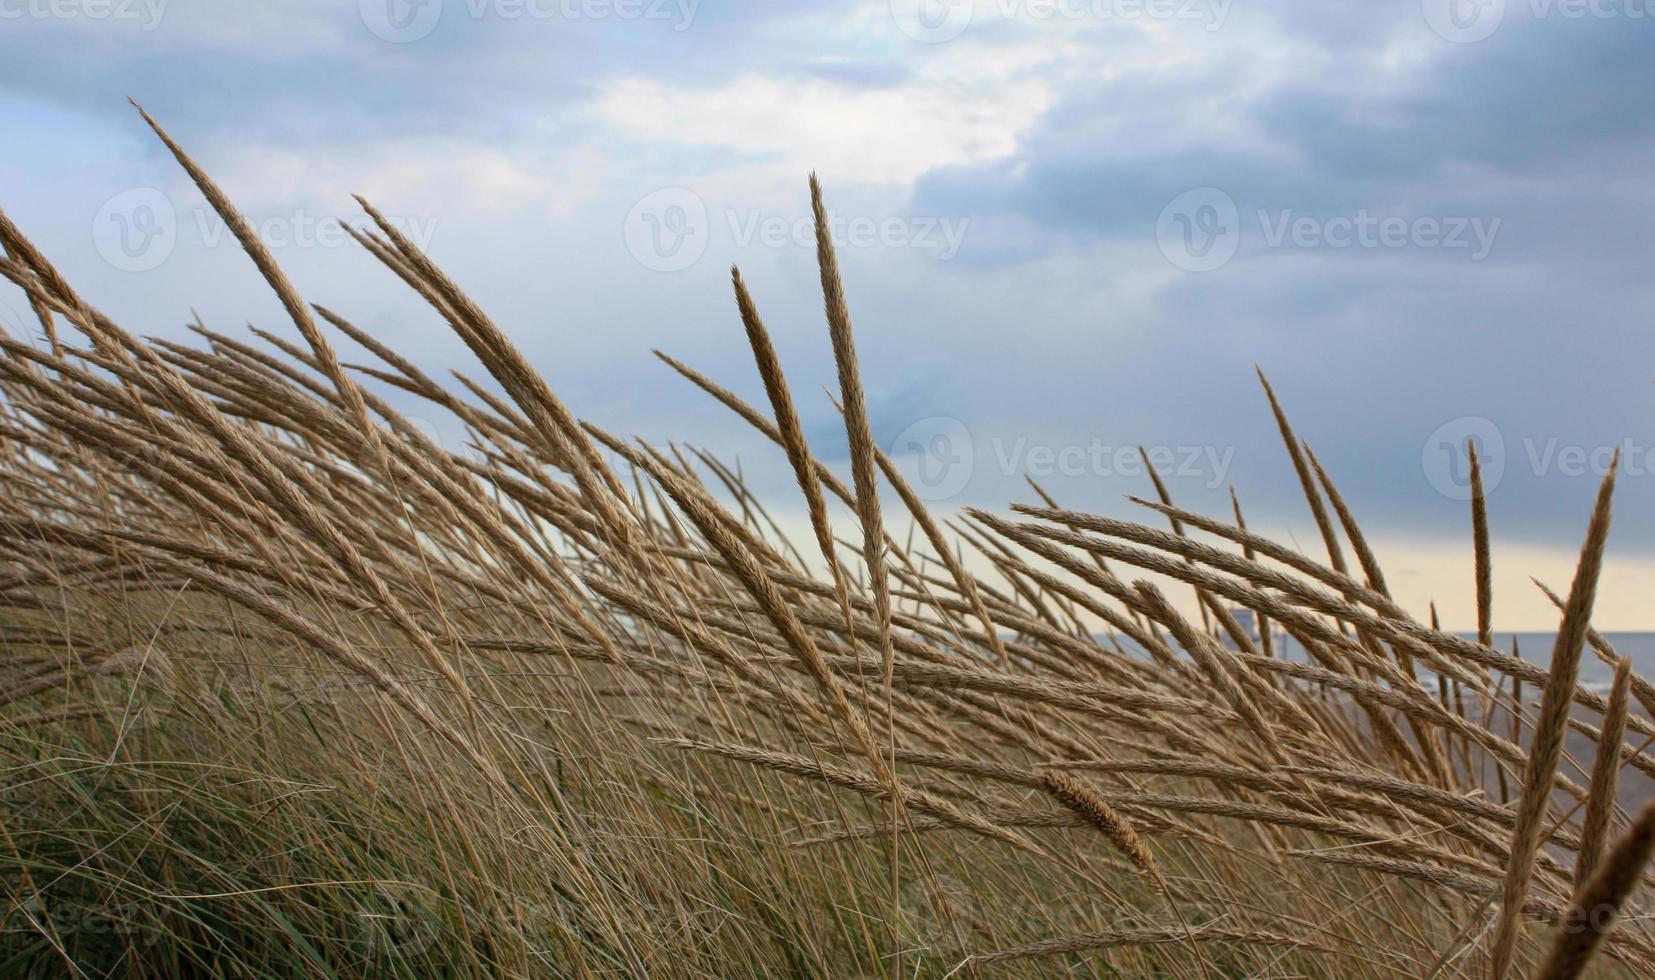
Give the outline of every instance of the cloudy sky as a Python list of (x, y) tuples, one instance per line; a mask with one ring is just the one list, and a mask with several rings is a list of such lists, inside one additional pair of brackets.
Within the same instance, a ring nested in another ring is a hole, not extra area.
[[(755, 484), (786, 496), (786, 464), (648, 354), (660, 347), (763, 402), (729, 295), (728, 265), (741, 265), (793, 379), (817, 451), (841, 460), (844, 440), (822, 387), (834, 378), (808, 236), (806, 174), (820, 174), (832, 212), (878, 434), (939, 508), (1030, 499), (1021, 477), (1032, 473), (1065, 504), (1120, 515), (1149, 486), (1130, 449), (1151, 446), (1181, 504), (1218, 510), (1233, 482), (1257, 529), (1310, 546), (1315, 536), (1253, 370), (1260, 366), (1368, 529), (1404, 602), (1438, 600), (1451, 627), (1472, 623), (1468, 516), (1457, 446), (1474, 436), (1491, 462), (1499, 615), (1506, 627), (1544, 629), (1556, 623), (1526, 576), (1564, 587), (1610, 447), (1626, 455), (1600, 626), (1649, 629), (1655, 569), (1655, 244), (1655, 0), (885, 0), (821, 3), (733, 0), (0, 0), (0, 202), (98, 306), (140, 333), (178, 337), (192, 307), (218, 329), (291, 328), (234, 243), (124, 101), (136, 97), (219, 178), (305, 292), (436, 368), (476, 368), (437, 318), (336, 232), (358, 191), (395, 219), (490, 310), (580, 413), (612, 429), (737, 454)], [(15, 334), (35, 329), (18, 294), (0, 290), (0, 321)]]

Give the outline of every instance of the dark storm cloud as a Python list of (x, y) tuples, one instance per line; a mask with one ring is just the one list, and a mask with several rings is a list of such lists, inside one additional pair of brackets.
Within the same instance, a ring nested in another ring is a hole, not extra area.
[[(665, 183), (702, 188), (723, 235), (726, 204), (744, 214), (774, 175), (749, 176), (790, 157), (782, 139), (662, 137), (593, 108), (614, 79), (655, 80), (628, 99), (687, 95), (697, 107), (777, 86), (922, 103), (935, 95), (992, 114), (997, 85), (1039, 80), (1052, 96), (1018, 117), (1013, 151), (925, 172), (911, 191), (825, 174), (836, 207), (970, 221), (958, 256), (851, 249), (842, 255), (877, 432), (893, 440), (922, 416), (953, 417), (990, 445), (1202, 445), (1235, 454), (1227, 473), (1261, 523), (1304, 528), (1304, 509), (1249, 365), (1266, 368), (1298, 425), (1375, 532), (1462, 534), (1466, 506), (1435, 486), (1447, 472), (1434, 445), (1487, 421), (1504, 445), (1505, 472), (1490, 501), (1500, 534), (1572, 546), (1596, 477), (1563, 451), (1655, 444), (1655, 290), (1647, 228), (1655, 227), (1654, 21), (1629, 17), (1571, 19), (1538, 0), (1507, 0), (1505, 20), (1488, 40), (1459, 45), (1432, 34), (1418, 1), (1234, 2), (1223, 25), (1016, 21), (980, 12), (958, 41), (931, 46), (900, 35), (883, 7), (701, 1), (690, 20), (515, 16), (510, 0), (445, 0), (429, 34), (398, 44), (374, 35), (353, 3), (224, 4), (172, 0), (157, 26), (0, 22), (0, 94), (42, 146), (0, 164), (28, 193), (91, 213), (114, 190), (174, 171), (121, 100), (136, 95), (211, 166), (241, 139), (299, 159), (333, 150), (336, 180), (359, 183), (351, 154), (360, 145), (364, 171), (422, 146), (496, 149), (567, 210), (458, 214), (441, 198), (400, 202), (440, 214), (436, 253), (509, 326), (580, 411), (617, 430), (738, 447), (725, 417), (645, 355), (661, 345), (762, 402), (731, 308), (720, 255), (666, 276), (640, 266), (622, 245), (621, 222), (634, 201)], [(839, 420), (818, 389), (834, 380), (809, 249), (741, 253), (795, 383), (813, 444), (829, 459), (844, 453)], [(69, 272), (158, 324), (177, 323), (204, 292), (209, 315), (279, 317), (244, 263), (217, 256), (226, 277), (190, 279), (181, 256), (138, 291), (97, 263), (78, 224), (55, 242)], [(1332, 247), (1269, 241), (1277, 222), (1354, 220), (1361, 216), (1500, 222), (1484, 256), (1438, 247)], [(1157, 250), (1156, 221), (1170, 200), (1202, 186), (1222, 189), (1242, 222), (1235, 258), (1211, 272), (1183, 272)], [(395, 281), (346, 274), (340, 257), (293, 254), (294, 274), (375, 324), (401, 324)], [(1626, 480), (1617, 536), (1655, 544), (1655, 473)], [(1145, 482), (1091, 476), (1047, 483), (1062, 498), (1106, 510)], [(1018, 477), (984, 464), (958, 499), (991, 504), (1029, 496)], [(145, 166), (107, 178), (66, 176), (62, 157), (146, 153)], [(1206, 480), (1172, 482), (1181, 502), (1212, 510), (1228, 503)], [(408, 336), (435, 360), (463, 356), (436, 323)], [(790, 124), (823, 108), (800, 98)]]
[[(728, 56), (729, 47), (760, 34), (781, 14), (771, 4), (693, 0), (398, 0), (303, 2), (284, 5), (208, 0), (144, 0), (157, 6), (155, 20), (30, 16), (0, 21), (0, 90), (112, 118), (126, 111), (121, 96), (131, 95), (178, 125), (256, 129), (262, 135), (284, 140), (315, 142), (435, 131), (488, 138), (579, 108), (601, 82), (616, 75), (696, 77), (706, 82), (743, 68)], [(437, 11), (428, 33), (416, 25), (406, 41), (377, 35), (370, 23), (376, 2), (411, 17), (413, 11)], [(44, 0), (7, 0), (20, 10)]]
[[(1536, 18), (1530, 4), (1512, 2), (1499, 32), (1480, 43), (1452, 44), (1430, 35), (1415, 4), (1273, 4), (1268, 15), (1282, 35), (1314, 46), (1313, 56), (1264, 83), (1222, 46), (1194, 72), (1127, 71), (1074, 83), (1007, 160), (931, 173), (915, 191), (919, 206), (979, 214), (984, 221), (1039, 227), (1063, 247), (1155, 251), (1156, 217), (1167, 203), (1190, 188), (1219, 187), (1235, 201), (1242, 227), (1236, 258), (1217, 271), (1173, 274), (1138, 315), (1164, 342), (1123, 351), (1112, 402), (1136, 398), (1166, 406), (1165, 428), (1187, 410), (1157, 394), (1171, 383), (1220, 396), (1250, 360), (1269, 368), (1307, 435), (1383, 526), (1450, 530), (1464, 523), (1463, 505), (1427, 491), (1433, 432), (1459, 418), (1487, 418), (1503, 438), (1508, 466), (1492, 502), (1508, 533), (1558, 544), (1571, 540), (1595, 476), (1591, 466), (1560, 466), (1559, 448), (1629, 447), (1644, 472), (1655, 431), (1652, 246), (1644, 231), (1655, 218), (1654, 160), (1655, 22), (1633, 18)], [(1488, 254), (1476, 262), (1440, 248), (1298, 248), (1269, 241), (1269, 226), (1289, 213), (1323, 222), (1365, 210), (1380, 215), (1499, 220)], [(1243, 432), (1241, 474), (1266, 486), (1267, 499), (1291, 508), (1291, 485), (1246, 458), (1280, 466), (1266, 426)], [(1622, 535), (1655, 542), (1655, 474), (1646, 473), (1623, 493)], [(1187, 400), (1210, 415), (1211, 399)]]

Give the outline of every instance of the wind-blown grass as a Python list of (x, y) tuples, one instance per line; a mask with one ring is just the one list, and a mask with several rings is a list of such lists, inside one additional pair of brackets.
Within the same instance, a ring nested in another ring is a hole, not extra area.
[[(1478, 641), (1422, 624), (1395, 602), (1351, 511), (1267, 384), (1266, 400), (1321, 534), (1325, 561), (1247, 531), (1238, 502), (1224, 519), (1180, 509), (1157, 479), (1142, 524), (1066, 509), (1036, 486), (1040, 504), (932, 516), (872, 438), (845, 294), (824, 229), (817, 248), (854, 470), (848, 483), (812, 454), (756, 304), (737, 273), (737, 306), (773, 415), (668, 357), (666, 362), (773, 440), (797, 476), (819, 554), (804, 559), (738, 477), (710, 456), (625, 440), (575, 415), (491, 319), (365, 201), (376, 228), (357, 239), (462, 337), (502, 396), (469, 376), (437, 381), (335, 311), (306, 305), (207, 174), (162, 135), (281, 298), (304, 343), (257, 330), (258, 345), (194, 323), (195, 345), (137, 338), (87, 303), (3, 215), (0, 272), (28, 295), (46, 343), (0, 335), (0, 872), (6, 899), (0, 973), (10, 976), (502, 976), (957, 975), (1438, 977), (1655, 973), (1644, 867), (1655, 817), (1621, 812), (1615, 787), (1655, 775), (1648, 683), (1621, 664), (1610, 702), (1575, 683), (1582, 650), (1620, 659), (1589, 621), (1612, 506), (1612, 476), (1599, 493), (1549, 669), (1493, 647), (1487, 516), (1478, 480), (1468, 520), (1469, 576), (1478, 582)], [(424, 400), (467, 429), (467, 449), (446, 450), (390, 405), (389, 389)], [(1288, 631), (1309, 663), (1239, 628), (1237, 608)], [(379, 364), (343, 364), (326, 327), (367, 349)], [(1191, 588), (1200, 619), (1183, 612), (1149, 576)], [(1569, 728), (1595, 742), (1593, 762), (1569, 756)]]

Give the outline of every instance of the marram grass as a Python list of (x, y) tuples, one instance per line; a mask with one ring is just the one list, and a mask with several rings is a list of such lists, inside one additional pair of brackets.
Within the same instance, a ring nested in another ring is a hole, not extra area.
[[(1037, 486), (1038, 505), (932, 516), (872, 438), (844, 287), (825, 231), (816, 243), (852, 463), (847, 479), (814, 456), (756, 304), (737, 273), (736, 304), (770, 407), (758, 409), (679, 361), (662, 359), (773, 440), (797, 478), (815, 547), (785, 540), (740, 477), (708, 455), (628, 441), (576, 416), (484, 311), (378, 214), (359, 241), (461, 336), (494, 384), (432, 379), (339, 313), (307, 305), (220, 190), (175, 142), (161, 135), (279, 296), (301, 339), (234, 339), (197, 322), (194, 346), (137, 338), (88, 304), (2, 215), (0, 273), (28, 295), (42, 338), (0, 337), (0, 976), (790, 976), (1423, 977), (1655, 975), (1645, 867), (1655, 816), (1623, 813), (1614, 794), (1655, 774), (1650, 684), (1622, 666), (1611, 703), (1575, 683), (1582, 653), (1620, 660), (1589, 622), (1614, 491), (1604, 482), (1548, 669), (1493, 647), (1487, 520), (1479, 492), (1468, 514), (1468, 578), (1478, 582), (1478, 642), (1437, 630), (1395, 603), (1353, 514), (1268, 387), (1268, 400), (1323, 540), (1305, 553), (1247, 531), (1240, 507), (1218, 518), (1179, 509), (1158, 479), (1141, 524), (1066, 509)], [(389, 405), (392, 388), (452, 415), (470, 434), (466, 452), (447, 451)], [(1310, 662), (1295, 662), (1236, 622), (1242, 608), (1290, 633)], [(343, 364), (328, 338), (343, 335), (375, 355), (377, 365)]]

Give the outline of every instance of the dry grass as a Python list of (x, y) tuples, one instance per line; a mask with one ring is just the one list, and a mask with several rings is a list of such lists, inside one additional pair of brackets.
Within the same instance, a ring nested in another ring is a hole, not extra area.
[[(26, 292), (44, 343), (0, 336), (0, 876), (6, 891), (2, 972), (9, 975), (800, 976), (961, 975), (1436, 977), (1491, 975), (1655, 974), (1645, 875), (1655, 817), (1621, 812), (1616, 788), (1655, 771), (1650, 685), (1623, 665), (1608, 701), (1576, 684), (1582, 648), (1619, 660), (1589, 622), (1614, 485), (1603, 485), (1548, 668), (1493, 648), (1487, 516), (1480, 492), (1467, 516), (1471, 572), (1478, 583), (1478, 640), (1448, 634), (1397, 606), (1348, 505), (1266, 384), (1266, 401), (1321, 535), (1325, 561), (1247, 531), (1237, 502), (1224, 520), (1178, 508), (1157, 478), (1143, 524), (1068, 510), (1036, 487), (1040, 505), (932, 516), (873, 439), (843, 290), (825, 230), (817, 249), (852, 463), (849, 483), (812, 455), (775, 351), (739, 273), (736, 301), (772, 415), (670, 357), (668, 363), (775, 442), (795, 473), (819, 553), (807, 561), (733, 472), (708, 455), (626, 441), (575, 415), (486, 314), (382, 218), (358, 240), (464, 340), (492, 382), (439, 383), (337, 313), (307, 306), (202, 169), (166, 140), (281, 298), (303, 344), (260, 331), (261, 347), (195, 324), (196, 346), (138, 339), (89, 305), (2, 215), (0, 273)], [(470, 446), (446, 450), (390, 405), (389, 388), (463, 424)], [(1284, 627), (1309, 663), (1240, 631), (1233, 609)], [(1564, 748), (1570, 726), (1599, 742), (1589, 774)], [(920, 534), (886, 526), (880, 474)], [(377, 357), (375, 366), (342, 363), (325, 326)], [(1150, 576), (1196, 600), (1186, 615)]]

